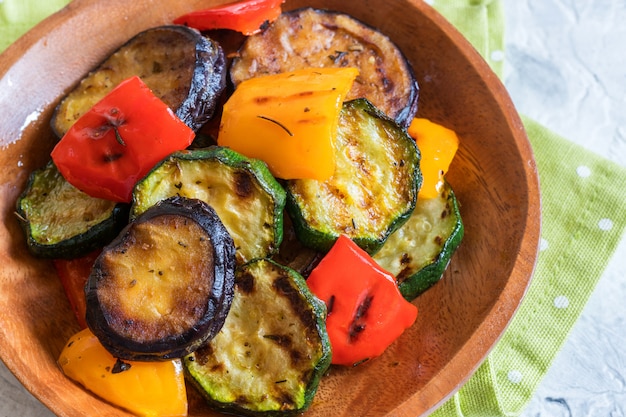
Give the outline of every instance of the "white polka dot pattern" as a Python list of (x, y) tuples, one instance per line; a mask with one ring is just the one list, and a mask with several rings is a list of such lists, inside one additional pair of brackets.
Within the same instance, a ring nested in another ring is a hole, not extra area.
[(613, 227), (613, 222), (611, 219), (607, 218), (603, 218), (598, 222), (598, 226), (601, 230), (606, 231), (608, 231), (612, 229)]
[(554, 306), (559, 309), (564, 309), (568, 307), (569, 305), (569, 300), (566, 296), (562, 295), (557, 297), (554, 300)]
[(590, 176), (591, 175), (591, 171), (590, 168), (584, 165), (582, 165), (577, 167), (576, 172), (581, 178), (586, 178)]
[(510, 382), (514, 384), (518, 384), (522, 381), (523, 377), (523, 376), (521, 372), (517, 370), (512, 370), (508, 372), (507, 377)]

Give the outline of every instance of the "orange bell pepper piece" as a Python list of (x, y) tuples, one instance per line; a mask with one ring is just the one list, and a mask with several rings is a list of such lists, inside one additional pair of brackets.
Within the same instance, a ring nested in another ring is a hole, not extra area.
[(113, 357), (101, 344), (95, 335), (87, 328), (72, 336), (61, 353), (58, 362), (65, 375), (80, 384), (93, 393), (112, 404), (129, 411), (139, 416), (151, 417), (164, 416), (187, 416), (188, 407), (182, 362), (178, 359), (172, 361), (156, 362), (120, 361)]
[(410, 125), (408, 129), (409, 135), (415, 139), (421, 154), (420, 168), (423, 176), (423, 183), (418, 195), (419, 198), (434, 198), (438, 195), (443, 184), (444, 176), (448, 169), (457, 151), (459, 144), (459, 139), (455, 132), (443, 126), (424, 118), (415, 118)]
[(229, 147), (249, 157), (265, 161), (273, 174), (278, 178), (287, 179), (309, 178), (323, 181), (332, 176), (335, 168), (335, 140), (338, 128), (339, 116), (344, 99), (358, 73), (357, 68), (308, 68), (302, 70), (253, 78), (240, 83), (224, 106), (217, 142), (221, 146)]

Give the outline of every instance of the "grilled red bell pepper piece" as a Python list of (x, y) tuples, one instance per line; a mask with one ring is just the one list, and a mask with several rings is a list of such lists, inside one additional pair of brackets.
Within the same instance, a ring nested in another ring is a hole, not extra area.
[(172, 152), (186, 148), (194, 138), (194, 132), (171, 111), (167, 105), (151, 92), (139, 77), (135, 76), (122, 82), (76, 121), (55, 147), (51, 154), (53, 161), (66, 180), (80, 190), (94, 197), (121, 202), (130, 202), (133, 188), (137, 181), (147, 174), (154, 165)]
[(174, 24), (182, 24), (202, 31), (216, 29), (228, 29), (240, 32), (246, 35), (251, 35), (260, 31), (264, 25), (275, 20), (281, 13), (281, 5), (285, 0), (244, 0), (215, 7), (196, 11), (180, 16), (174, 20)]
[(332, 349), (332, 363), (342, 365), (354, 365), (378, 356), (409, 327), (413, 324), (417, 316), (417, 307), (404, 299), (398, 289), (394, 276), (380, 267), (370, 256), (346, 236), (341, 235), (331, 249), (310, 274), (307, 283), (314, 294), (326, 303), (328, 309), (327, 328)]
[(82, 257), (73, 259), (56, 259), (52, 261), (64, 289), (67, 298), (81, 328), (82, 329), (87, 327), (85, 318), (86, 312), (86, 300), (84, 288), (96, 259), (102, 250), (98, 249)]

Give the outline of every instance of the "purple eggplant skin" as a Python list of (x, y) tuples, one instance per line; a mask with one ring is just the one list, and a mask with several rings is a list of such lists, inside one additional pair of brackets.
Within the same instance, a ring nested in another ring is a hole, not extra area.
[[(190, 88), (187, 97), (176, 111), (177, 116), (195, 132), (211, 119), (214, 114), (220, 98), (227, 84), (227, 62), (222, 48), (216, 41), (197, 33), (196, 54), (196, 65)], [(184, 26), (177, 27), (181, 28), (190, 29)]]
[[(114, 357), (125, 360), (160, 361), (186, 356), (214, 337), (221, 329), (229, 312), (234, 293), (235, 247), (232, 239), (213, 209), (204, 201), (176, 196), (159, 202), (127, 225), (113, 241), (105, 247), (95, 263), (85, 288), (87, 306), (86, 319), (88, 326), (104, 346)], [(155, 317), (144, 317), (143, 311), (161, 310), (160, 295), (147, 300), (133, 291), (149, 287), (151, 292), (165, 291), (162, 297), (174, 300), (164, 308), (172, 308), (173, 312)], [(118, 272), (132, 269), (133, 273), (126, 275)], [(203, 271), (199, 274), (188, 272), (199, 268)], [(197, 249), (188, 244), (192, 241), (202, 249)], [(159, 287), (160, 282), (170, 279), (169, 283)], [(199, 234), (197, 225), (203, 231)]]
[(219, 43), (191, 28), (179, 25), (165, 25), (144, 30), (131, 38), (112, 53), (93, 69), (58, 103), (50, 122), (51, 128), (60, 139), (77, 120), (121, 82), (133, 76), (139, 76), (156, 96), (162, 100), (183, 122), (196, 131), (213, 117), (227, 82), (227, 60)]

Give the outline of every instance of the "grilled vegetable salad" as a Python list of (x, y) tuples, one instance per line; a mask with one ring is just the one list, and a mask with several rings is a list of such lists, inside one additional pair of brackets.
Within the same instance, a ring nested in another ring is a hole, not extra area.
[[(101, 398), (136, 415), (187, 415), (184, 377), (216, 410), (243, 415), (293, 415), (310, 408), (321, 380), (331, 365), (356, 366), (380, 356), (418, 317), (412, 300), (440, 280), (464, 233), (458, 202), (445, 176), (459, 143), (453, 131), (416, 116), (418, 88), (409, 62), (385, 35), (343, 13), (307, 8), (280, 14), (281, 0), (248, 0), (179, 17), (174, 24), (142, 31), (90, 72), (59, 104), (50, 123), (59, 140), (47, 165), (33, 172), (16, 204), (16, 215), (25, 233), (27, 245), (34, 256), (51, 258), (82, 330), (67, 343), (58, 361), (64, 373)], [(231, 61), (213, 36), (224, 37), (223, 28), (246, 34)]]

